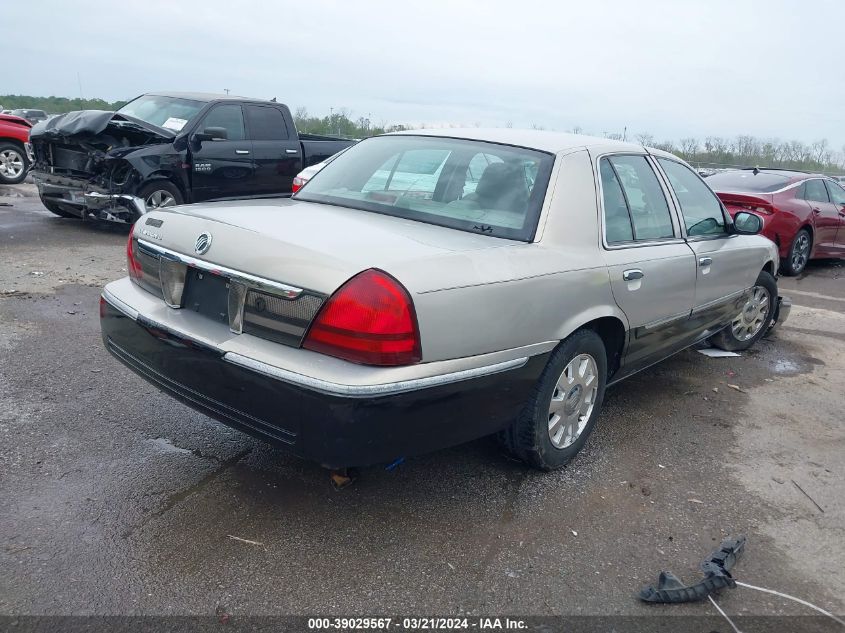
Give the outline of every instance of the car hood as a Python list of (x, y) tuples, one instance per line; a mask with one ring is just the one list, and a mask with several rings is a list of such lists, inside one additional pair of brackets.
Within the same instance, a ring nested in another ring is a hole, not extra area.
[[(447, 288), (474, 285), (510, 278), (515, 274), (505, 253), (514, 249), (527, 248), (531, 245), (359, 210), (289, 199), (274, 199), (198, 204), (151, 212), (140, 219), (135, 230), (139, 238), (180, 253), (255, 275), (329, 294), (355, 274), (370, 268), (382, 269), (397, 278), (413, 292), (425, 292)], [(212, 247), (201, 257), (194, 252), (194, 243), (203, 231), (212, 234)]]
[[(32, 140), (62, 140), (70, 138), (82, 139), (95, 137), (107, 131), (114, 136), (138, 136), (145, 137), (152, 142), (168, 141), (176, 137), (174, 132), (151, 124), (131, 116), (115, 112), (91, 110), (66, 113), (38, 123), (32, 128), (31, 135)], [(134, 144), (145, 144), (142, 142)]]

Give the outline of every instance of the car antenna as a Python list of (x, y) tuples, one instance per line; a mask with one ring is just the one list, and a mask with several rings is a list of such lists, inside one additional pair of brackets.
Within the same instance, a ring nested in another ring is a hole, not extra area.
[(273, 97), (270, 101), (274, 103), (277, 102), (277, 98), (275, 97)]
[(755, 166), (752, 172), (755, 176), (759, 174), (760, 172), (759, 168)]

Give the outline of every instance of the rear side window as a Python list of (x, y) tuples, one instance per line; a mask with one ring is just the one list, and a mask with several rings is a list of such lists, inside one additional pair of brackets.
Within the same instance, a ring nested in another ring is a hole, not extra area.
[(823, 181), (818, 179), (806, 181), (804, 193), (804, 199), (809, 201), (824, 202), (830, 202), (828, 194)]
[(251, 139), (256, 141), (269, 140), (285, 140), (289, 138), (286, 123), (282, 112), (277, 108), (270, 106), (262, 106), (246, 105), (246, 112), (250, 133)]
[(246, 139), (243, 115), (241, 106), (236, 104), (222, 104), (214, 107), (205, 118), (202, 127), (203, 129), (216, 127), (225, 129), (227, 132), (227, 140), (242, 140)]
[(606, 237), (608, 244), (633, 240), (642, 241), (670, 238), (675, 237), (669, 207), (656, 175), (645, 157), (639, 156), (620, 155), (602, 159), (600, 165), (605, 213)]
[(688, 236), (718, 235), (726, 233), (726, 225), (720, 202), (716, 196), (692, 170), (677, 162), (659, 157), (659, 163), (666, 173), (680, 205)]
[(825, 181), (829, 191), (831, 201), (835, 204), (840, 205), (845, 205), (845, 190), (839, 185), (831, 181)]

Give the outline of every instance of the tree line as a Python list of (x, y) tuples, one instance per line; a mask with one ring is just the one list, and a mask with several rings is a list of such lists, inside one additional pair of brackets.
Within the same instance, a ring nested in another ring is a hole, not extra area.
[[(842, 173), (845, 169), (845, 145), (839, 153), (831, 147), (825, 138), (809, 144), (795, 140), (763, 139), (748, 135), (741, 135), (731, 138), (720, 136), (708, 136), (702, 139), (691, 137), (658, 142), (651, 133), (638, 133), (630, 139), (647, 146), (665, 150), (680, 156), (692, 164), (702, 167), (776, 167), (826, 173)], [(359, 139), (383, 133), (425, 127), (424, 124), (389, 124), (385, 120), (373, 121), (371, 115), (354, 117), (347, 108), (332, 109), (328, 115), (312, 116), (304, 106), (293, 111), (297, 129), (301, 132)], [(51, 114), (87, 109), (116, 110), (127, 102), (123, 101), (108, 102), (102, 99), (70, 99), (62, 97), (36, 97), (20, 95), (0, 95), (0, 103), (5, 109), (26, 108), (42, 109)], [(608, 133), (607, 138), (621, 140), (628, 134)], [(583, 128), (577, 126), (568, 131), (575, 133), (584, 133)], [(544, 129), (536, 124), (532, 124), (533, 129)], [(505, 127), (513, 126), (509, 121)]]
[(69, 98), (53, 96), (45, 97), (37, 97), (22, 95), (0, 95), (0, 105), (4, 109), (15, 109), (22, 108), (43, 110), (49, 114), (59, 114), (77, 110), (102, 110), (111, 111), (116, 110), (125, 105), (126, 101), (109, 102), (98, 98), (85, 99), (79, 98)]

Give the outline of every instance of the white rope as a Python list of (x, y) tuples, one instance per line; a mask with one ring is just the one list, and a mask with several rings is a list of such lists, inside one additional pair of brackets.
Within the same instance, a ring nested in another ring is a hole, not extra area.
[(711, 595), (708, 595), (709, 600), (718, 611), (728, 622), (736, 633), (741, 633), (741, 632), (728, 616), (719, 606), (715, 601)]
[(831, 613), (813, 604), (796, 597), (773, 590), (755, 586), (738, 581), (735, 581), (737, 585), (775, 595), (784, 598), (789, 599), (811, 608), (831, 618), (841, 625), (845, 626), (845, 622)]

